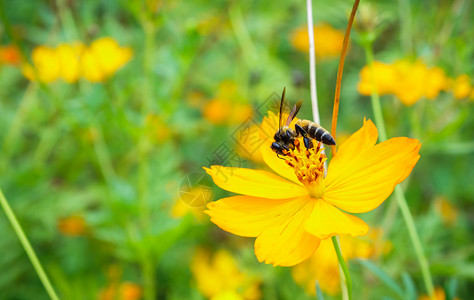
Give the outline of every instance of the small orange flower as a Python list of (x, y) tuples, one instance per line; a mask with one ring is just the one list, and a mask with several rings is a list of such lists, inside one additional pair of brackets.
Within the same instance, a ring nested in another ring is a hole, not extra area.
[(16, 46), (10, 45), (6, 45), (8, 46), (0, 46), (0, 64), (19, 65), (21, 61), (21, 56), (20, 52)]
[[(292, 266), (301, 262), (311, 256), (318, 247), (321, 240), (337, 235), (344, 234), (359, 236), (367, 234), (369, 226), (359, 218), (349, 213), (361, 213), (371, 211), (381, 204), (393, 191), (394, 187), (408, 176), (420, 157), (418, 153), (421, 145), (418, 140), (403, 137), (393, 138), (381, 143), (377, 144), (378, 132), (374, 124), (370, 121), (364, 121), (363, 126), (341, 145), (329, 165), (326, 178), (324, 174), (324, 163), (326, 159), (320, 144), (314, 143), (313, 147), (307, 151), (301, 141), (282, 161), (270, 149), (271, 137), (264, 143), (261, 149), (265, 163), (280, 176), (261, 170), (215, 166), (205, 169), (220, 188), (242, 195), (225, 198), (209, 203), (207, 213), (213, 222), (221, 228), (236, 235), (248, 237), (257, 237), (255, 244), (255, 252), (259, 261), (282, 266)], [(270, 112), (270, 117), (263, 120), (262, 129), (272, 127), (276, 132), (277, 116)]]
[[(446, 299), (446, 295), (444, 289), (440, 287), (436, 287), (434, 293), (434, 299), (437, 300), (444, 300)], [(423, 295), (419, 297), (418, 300), (431, 300), (432, 298), (427, 295)], [(461, 300), (457, 297), (456, 297), (452, 300)]]
[(85, 220), (82, 216), (76, 215), (74, 215), (69, 217), (60, 219), (58, 222), (57, 226), (59, 231), (66, 236), (80, 236), (85, 234), (87, 230), (87, 225)]

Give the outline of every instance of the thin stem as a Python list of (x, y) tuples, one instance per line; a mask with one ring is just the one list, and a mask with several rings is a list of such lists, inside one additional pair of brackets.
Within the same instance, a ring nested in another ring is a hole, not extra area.
[[(434, 299), (434, 288), (428, 262), (425, 256), (420, 239), (418, 235), (414, 221), (402, 189), (398, 184), (395, 188), (395, 196), (409, 233), (410, 238), (414, 248), (416, 256), (420, 266), (426, 290), (432, 299)], [(375, 122), (379, 132), (379, 139), (381, 142), (387, 140), (387, 135), (384, 124), (380, 100), (376, 88), (373, 88), (371, 99), (374, 112)], [(375, 76), (372, 66), (373, 60), (373, 53), (371, 44), (369, 43), (365, 45), (366, 50), (367, 62), (370, 66), (373, 79)]]
[[(336, 131), (339, 107), (341, 86), (343, 70), (345, 58), (347, 51), (350, 34), (354, 18), (359, 4), (359, 0), (355, 0), (348, 22), (344, 38), (338, 70), (337, 77), (335, 95), (333, 111), (331, 129), (331, 134), (335, 140), (336, 138)], [(336, 155), (336, 145), (331, 146), (332, 156)]]
[(42, 266), (36, 255), (34, 250), (28, 240), (21, 226), (3, 194), (2, 190), (0, 188), (0, 203), (4, 211), (16, 234), (29, 258), (39, 277), (51, 300), (55, 300), (59, 299)]
[(371, 84), (372, 88), (371, 95), (371, 100), (375, 121), (379, 130), (379, 138), (381, 142), (387, 140), (387, 136), (382, 111), (379, 95), (376, 84), (375, 78), (375, 74), (373, 66), (374, 59), (373, 58), (373, 52), (370, 44), (366, 42), (365, 47), (366, 59), (370, 69), (371, 73)]
[(352, 299), (352, 281), (348, 268), (342, 255), (341, 250), (339, 243), (339, 242), (336, 236), (332, 236), (332, 240), (338, 259), (340, 268), (341, 268), (344, 274), (346, 286), (347, 288), (347, 295), (349, 300)]
[(316, 66), (315, 49), (314, 32), (313, 19), (312, 4), (312, 0), (307, 0), (307, 22), (308, 26), (309, 46), (310, 71), (310, 83), (311, 99), (313, 115), (313, 121), (318, 124), (320, 124), (320, 119), (319, 114), (317, 94), (316, 77)]

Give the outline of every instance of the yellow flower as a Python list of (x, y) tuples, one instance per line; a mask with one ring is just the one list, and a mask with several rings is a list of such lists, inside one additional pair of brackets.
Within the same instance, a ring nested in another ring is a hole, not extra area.
[(31, 80), (35, 80), (37, 75), (39, 81), (46, 82), (44, 83), (52, 82), (59, 78), (60, 72), (60, 65), (58, 60), (56, 54), (55, 50), (51, 48), (43, 46), (39, 46), (34, 49), (32, 53), (32, 59), (34, 67), (26, 63), (23, 67), (23, 72), (26, 77)]
[(81, 59), (81, 65), (82, 75), (88, 80), (92, 82), (97, 82), (102, 81), (113, 74), (130, 60), (132, 56), (132, 50), (128, 47), (120, 47), (116, 41), (109, 37), (105, 37), (94, 41), (89, 48), (84, 50)]
[(87, 231), (87, 225), (85, 220), (82, 216), (76, 215), (74, 215), (69, 217), (60, 219), (57, 224), (57, 227), (60, 232), (64, 235), (69, 236), (79, 236), (84, 235)]
[(470, 83), (470, 78), (468, 75), (464, 74), (459, 76), (451, 82), (451, 89), (455, 99), (461, 99), (466, 98), (470, 95), (472, 87)]
[(36, 80), (37, 75), (38, 80), (46, 83), (55, 81), (56, 79), (61, 78), (69, 83), (76, 82), (81, 76), (92, 82), (97, 82), (102, 81), (114, 73), (131, 59), (132, 54), (132, 50), (127, 47), (121, 48), (116, 41), (108, 37), (94, 41), (89, 48), (79, 42), (69, 44), (61, 44), (55, 49), (43, 46), (36, 47), (32, 53), (33, 66), (28, 64), (23, 65), (23, 74), (30, 80)]
[(4, 64), (13, 65), (19, 65), (21, 61), (21, 54), (17, 47), (16, 47), (12, 45), (7, 45), (5, 46), (0, 46), (0, 65)]
[[(292, 276), (296, 283), (304, 287), (307, 292), (312, 295), (316, 295), (315, 284), (317, 280), (322, 291), (333, 296), (340, 292), (340, 281), (338, 259), (331, 240), (322, 240), (316, 252), (309, 259), (298, 265), (292, 268)], [(380, 234), (380, 230), (373, 230), (371, 234), (365, 239), (350, 237), (352, 236), (341, 236), (340, 241), (342, 253), (345, 259), (364, 258), (371, 258), (376, 257), (382, 253), (378, 250), (375, 242)]]
[(81, 55), (84, 50), (85, 46), (81, 43), (75, 43), (71, 45), (69, 44), (61, 44), (55, 49), (60, 69), (60, 77), (69, 83), (74, 83), (79, 79), (80, 75), (80, 65), (79, 63)]
[[(446, 298), (446, 296), (443, 288), (439, 287), (436, 287), (435, 290), (434, 294), (434, 298), (437, 300), (445, 300)], [(423, 295), (419, 297), (418, 300), (431, 300), (431, 298), (427, 295)], [(452, 300), (461, 300), (457, 297), (456, 297)]]
[(261, 141), (260, 136), (260, 127), (258, 124), (254, 124), (248, 127), (244, 127), (237, 132), (236, 136), (237, 144), (236, 149), (238, 154), (242, 157), (247, 158), (255, 162), (259, 163), (263, 163), (263, 159), (262, 154), (260, 150)]
[[(327, 176), (323, 178), (325, 157), (319, 144), (315, 143), (308, 152), (300, 142), (282, 161), (270, 149), (271, 137), (266, 142), (261, 149), (265, 163), (280, 176), (261, 170), (215, 166), (205, 169), (216, 184), (223, 189), (242, 195), (225, 198), (208, 204), (206, 213), (211, 216), (211, 221), (223, 229), (239, 236), (256, 237), (255, 252), (259, 261), (284, 266), (292, 266), (301, 262), (311, 256), (317, 248), (321, 240), (340, 234), (349, 234), (353, 236), (365, 235), (368, 231), (368, 225), (358, 217), (347, 213), (361, 213), (373, 210), (383, 202), (392, 192), (395, 186), (406, 178), (411, 172), (419, 157), (420, 144), (418, 140), (403, 137), (393, 138), (376, 145), (378, 133), (374, 124), (370, 121), (364, 121), (363, 127), (340, 145), (339, 150), (329, 164)], [(270, 127), (276, 132), (277, 116), (270, 112), (270, 117), (264, 119), (261, 129), (267, 133)]]
[(199, 291), (206, 297), (210, 299), (248, 299), (246, 300), (260, 299), (260, 291), (259, 287), (260, 283), (258, 279), (248, 276), (239, 269), (235, 260), (229, 252), (223, 249), (219, 250), (212, 256), (209, 252), (203, 249), (197, 249), (191, 263), (191, 271), (196, 281)]
[(206, 120), (215, 125), (233, 125), (242, 123), (251, 118), (253, 114), (253, 110), (252, 106), (244, 102), (239, 98), (237, 86), (235, 82), (226, 80), (220, 83), (216, 97), (206, 103), (203, 108), (203, 115)]
[(358, 86), (359, 92), (363, 95), (371, 95), (373, 87), (374, 80), (376, 91), (379, 95), (393, 94), (405, 105), (410, 106), (424, 97), (431, 100), (435, 99), (441, 91), (446, 89), (448, 84), (448, 80), (443, 70), (438, 67), (428, 68), (422, 61), (418, 60), (413, 62), (405, 59), (402, 59), (390, 64), (375, 61), (373, 64), (373, 70), (375, 78), (372, 81), (372, 72), (369, 66), (364, 66), (360, 73), (360, 80)]
[[(325, 23), (314, 26), (315, 52), (316, 56), (320, 58), (334, 58), (339, 56), (342, 48), (344, 36), (344, 32), (340, 31)], [(290, 37), (290, 41), (293, 47), (300, 52), (307, 53), (309, 52), (309, 39), (307, 26), (303, 25), (293, 31)]]
[(197, 220), (202, 221), (204, 216), (203, 211), (207, 203), (208, 203), (212, 200), (213, 192), (211, 188), (207, 188), (200, 185), (198, 186), (191, 186), (186, 188), (189, 190), (184, 190), (180, 192), (180, 197), (176, 199), (171, 211), (171, 216), (175, 218), (179, 218), (191, 213), (195, 216)]

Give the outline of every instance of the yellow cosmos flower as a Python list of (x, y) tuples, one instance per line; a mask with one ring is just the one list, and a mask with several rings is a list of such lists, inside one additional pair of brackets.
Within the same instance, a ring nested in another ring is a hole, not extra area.
[(32, 53), (32, 59), (34, 67), (26, 63), (23, 67), (23, 72), (24, 76), (31, 80), (35, 80), (37, 74), (38, 80), (46, 83), (54, 81), (59, 78), (60, 72), (60, 67), (59, 62), (56, 55), (55, 49), (43, 46), (39, 46), (34, 49)]
[(468, 75), (464, 74), (459, 76), (453, 80), (452, 81), (450, 85), (453, 95), (455, 99), (461, 99), (466, 98), (470, 95), (472, 88), (470, 81), (470, 77)]
[(80, 43), (75, 43), (71, 45), (67, 44), (61, 44), (56, 48), (56, 52), (57, 58), (59, 62), (60, 68), (60, 77), (69, 83), (75, 82), (79, 79), (80, 75), (80, 63), (79, 63), (81, 55), (85, 48), (84, 44)]
[(130, 47), (120, 47), (118, 43), (113, 39), (109, 37), (105, 37), (94, 41), (89, 48), (84, 51), (81, 61), (82, 75), (88, 80), (92, 82), (97, 82), (102, 81), (113, 74), (131, 59), (133, 52)]
[(387, 64), (377, 61), (373, 63), (374, 80), (372, 80), (372, 72), (370, 66), (365, 66), (360, 72), (360, 80), (358, 86), (359, 92), (363, 95), (371, 95), (374, 83), (378, 94), (382, 95), (391, 94), (395, 95), (404, 105), (411, 106), (419, 100), (425, 98), (432, 100), (438, 97), (439, 93), (447, 88), (448, 84), (448, 79), (442, 69), (438, 67), (429, 68), (426, 64), (419, 60), (413, 62), (405, 59), (402, 59), (390, 64)]
[[(340, 31), (325, 23), (314, 26), (315, 54), (318, 58), (334, 58), (339, 56), (342, 48), (344, 36), (344, 32)], [(307, 53), (309, 52), (309, 39), (307, 26), (303, 25), (293, 31), (290, 37), (290, 41), (293, 47), (300, 52)]]
[(260, 280), (254, 277), (247, 275), (239, 269), (236, 261), (228, 251), (221, 249), (212, 255), (207, 251), (203, 249), (197, 249), (191, 263), (191, 270), (196, 281), (199, 291), (206, 297), (213, 300), (225, 299), (252, 300), (256, 300), (261, 298), (260, 287)]
[(32, 57), (33, 65), (26, 64), (22, 67), (24, 76), (31, 80), (37, 80), (47, 83), (52, 82), (60, 78), (69, 83), (77, 82), (81, 76), (92, 82), (99, 82), (109, 77), (130, 60), (132, 55), (132, 48), (124, 47), (120, 47), (116, 41), (109, 37), (96, 40), (88, 47), (81, 43), (77, 42), (70, 44), (61, 44), (56, 48), (51, 48), (43, 46), (36, 47), (32, 53)]
[[(265, 162), (277, 175), (266, 171), (218, 166), (205, 169), (219, 187), (241, 195), (225, 198), (208, 204), (206, 212), (214, 223), (224, 230), (240, 236), (257, 237), (255, 244), (255, 253), (260, 262), (264, 261), (275, 266), (293, 266), (310, 257), (318, 247), (321, 239), (326, 239), (336, 235), (347, 234), (354, 236), (366, 235), (369, 226), (359, 218), (349, 213), (361, 213), (371, 211), (381, 204), (392, 192), (395, 186), (407, 177), (420, 157), (418, 153), (421, 145), (418, 140), (402, 137), (393, 138), (376, 145), (378, 132), (374, 124), (370, 121), (364, 121), (363, 127), (341, 144), (337, 153), (330, 162), (326, 177), (323, 176), (325, 158), (320, 144), (314, 143), (313, 147), (307, 151), (300, 141), (284, 160), (278, 158), (270, 149), (271, 137), (263, 145), (261, 150)], [(270, 117), (263, 120), (262, 132), (272, 127), (277, 130), (278, 117), (270, 112)]]
[(230, 125), (241, 124), (253, 116), (253, 109), (251, 105), (242, 101), (238, 94), (237, 84), (232, 81), (228, 80), (220, 83), (215, 97), (206, 103), (203, 108), (203, 115), (206, 120), (215, 125)]
[[(299, 264), (292, 268), (292, 276), (296, 283), (304, 287), (307, 293), (314, 295), (316, 294), (315, 283), (317, 281), (322, 291), (333, 296), (340, 293), (340, 285), (339, 266), (338, 259), (331, 240), (322, 240), (316, 253), (303, 263)], [(345, 259), (364, 258), (368, 259), (376, 257), (383, 253), (386, 253), (389, 248), (389, 243), (383, 242), (382, 249), (375, 243), (381, 233), (381, 230), (372, 230), (366, 238), (356, 238), (349, 236), (341, 236), (340, 241), (342, 254)]]

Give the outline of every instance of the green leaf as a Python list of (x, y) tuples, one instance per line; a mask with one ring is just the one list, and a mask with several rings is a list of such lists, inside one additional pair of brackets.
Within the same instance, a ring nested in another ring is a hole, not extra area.
[(415, 283), (414, 282), (410, 275), (408, 273), (404, 272), (402, 275), (403, 284), (404, 284), (406, 300), (407, 299), (415, 300), (417, 295)]
[(402, 299), (406, 299), (402, 288), (384, 271), (370, 261), (368, 260), (362, 259), (358, 259), (355, 261), (357, 261), (364, 267), (369, 270), (376, 276), (388, 287), (394, 292)]

